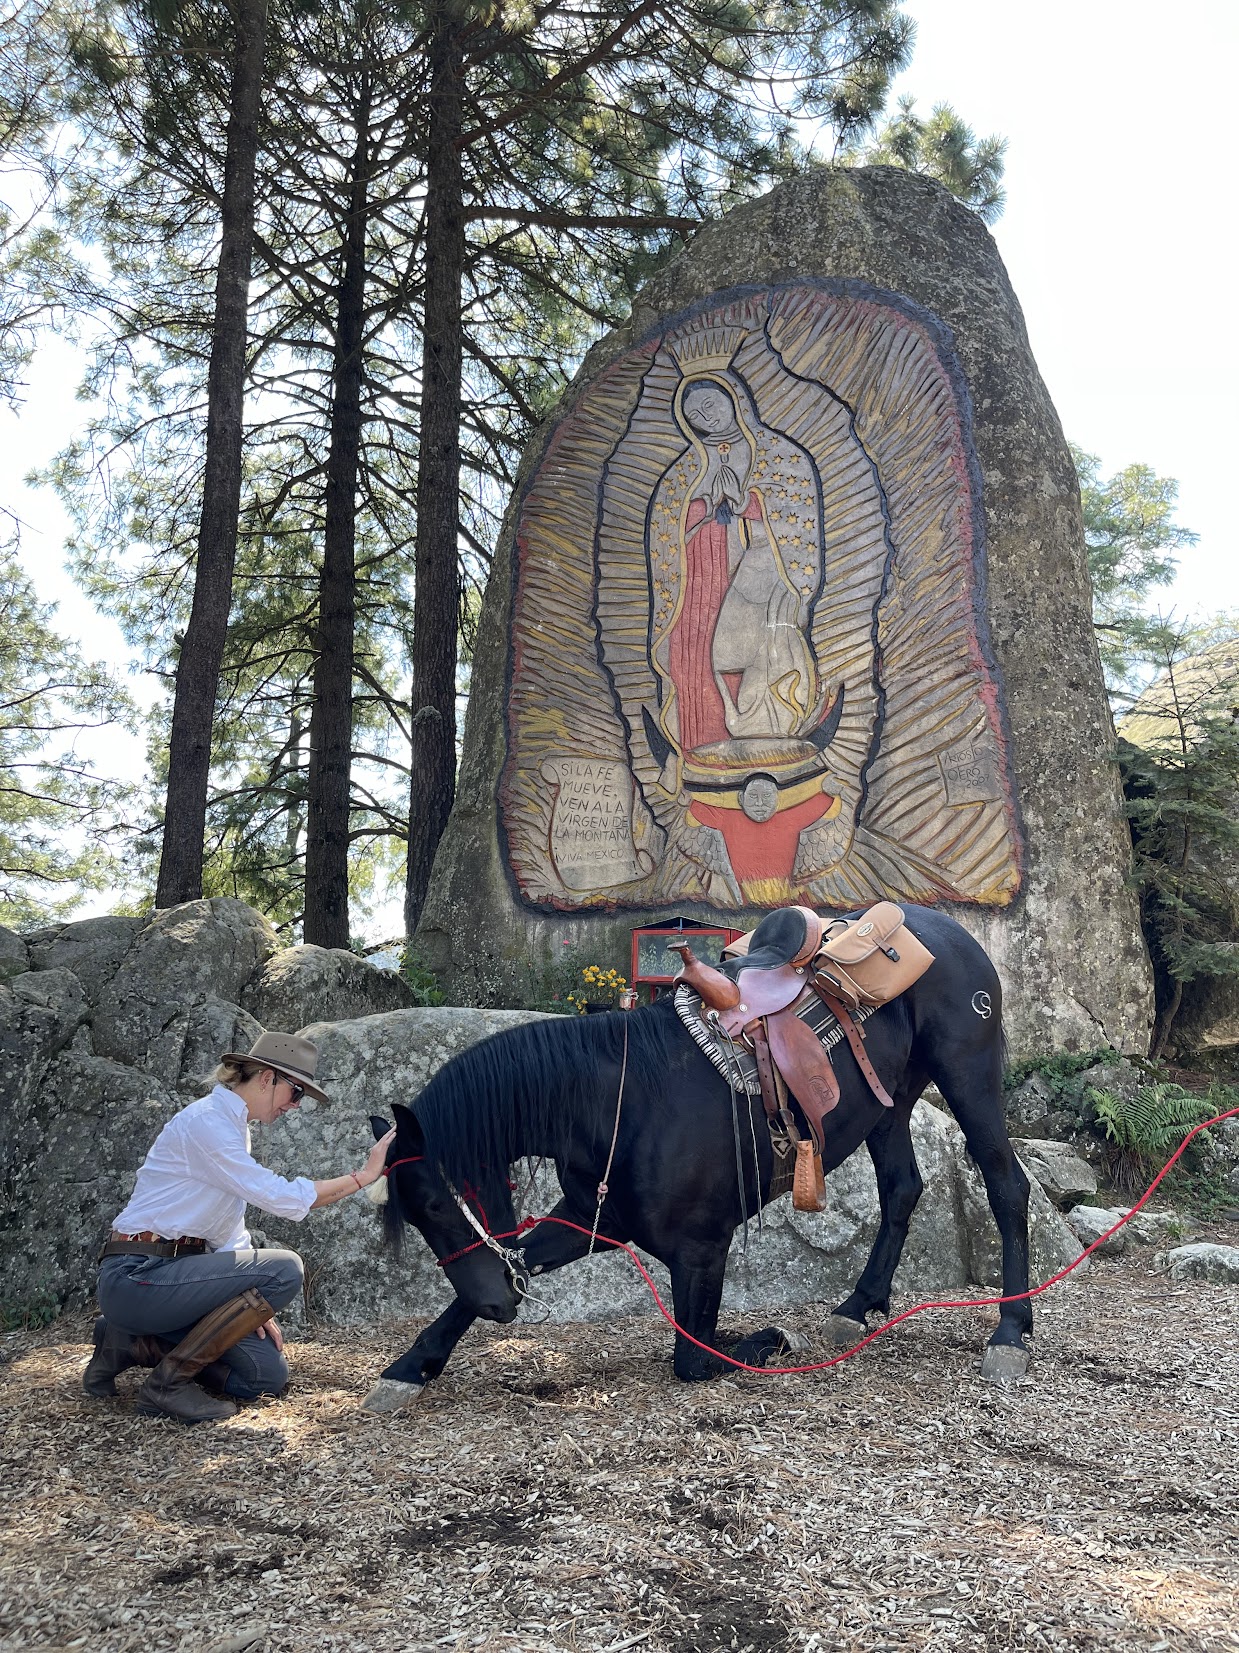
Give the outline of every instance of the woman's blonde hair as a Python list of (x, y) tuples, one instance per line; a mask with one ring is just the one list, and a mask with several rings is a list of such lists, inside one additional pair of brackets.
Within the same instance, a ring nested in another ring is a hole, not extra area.
[(234, 1090), (238, 1084), (245, 1083), (256, 1074), (263, 1071), (266, 1064), (249, 1061), (225, 1060), (219, 1064), (209, 1078), (210, 1084), (218, 1084)]

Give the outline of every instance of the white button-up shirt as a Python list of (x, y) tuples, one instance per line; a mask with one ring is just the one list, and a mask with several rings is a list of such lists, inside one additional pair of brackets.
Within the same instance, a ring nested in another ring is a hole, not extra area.
[(217, 1083), (209, 1095), (183, 1108), (163, 1128), (139, 1169), (132, 1196), (112, 1226), (120, 1233), (152, 1231), (170, 1240), (191, 1236), (205, 1239), (213, 1250), (244, 1250), (253, 1245), (244, 1219), (247, 1202), (269, 1213), (299, 1221), (305, 1217), (317, 1195), (309, 1178), (286, 1179), (258, 1164), (251, 1155), (249, 1122), (245, 1101), (231, 1090)]

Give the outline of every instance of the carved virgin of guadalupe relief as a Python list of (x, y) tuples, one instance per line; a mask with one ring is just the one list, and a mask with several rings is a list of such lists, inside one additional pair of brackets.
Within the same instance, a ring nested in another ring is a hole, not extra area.
[(905, 300), (847, 283), (808, 283), (715, 297), (606, 368), (558, 427), (520, 506), (507, 764), (501, 798), (511, 867), (524, 899), (542, 906), (767, 906), (795, 900), (842, 907), (881, 896), (1006, 904), (1018, 889), (1020, 852), (995, 670), (989, 656), (980, 601), (979, 483), (970, 460), (966, 396), (944, 329)]

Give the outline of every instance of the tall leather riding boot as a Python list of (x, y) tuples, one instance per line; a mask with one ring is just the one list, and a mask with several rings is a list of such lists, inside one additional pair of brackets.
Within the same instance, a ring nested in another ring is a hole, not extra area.
[(114, 1398), (117, 1394), (115, 1380), (120, 1373), (134, 1366), (155, 1367), (173, 1346), (171, 1340), (150, 1334), (132, 1335), (118, 1329), (101, 1316), (96, 1319), (94, 1330), (94, 1353), (83, 1373), (83, 1389), (91, 1398)]
[(233, 1416), (237, 1409), (233, 1401), (209, 1396), (192, 1380), (234, 1345), (272, 1317), (274, 1308), (253, 1288), (213, 1310), (192, 1328), (177, 1346), (166, 1354), (140, 1389), (137, 1401), (138, 1409), (145, 1414), (171, 1416), (186, 1422), (221, 1420)]

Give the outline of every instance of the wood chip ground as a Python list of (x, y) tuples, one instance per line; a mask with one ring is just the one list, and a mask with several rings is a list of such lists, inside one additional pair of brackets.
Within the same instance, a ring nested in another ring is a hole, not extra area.
[[(292, 1348), (293, 1385), (284, 1399), (253, 1405), (227, 1424), (189, 1429), (135, 1415), (131, 1374), (120, 1402), (88, 1403), (79, 1387), (90, 1323), (84, 1318), (5, 1337), (0, 1389), (3, 1526), (0, 1650), (87, 1648), (92, 1653), (421, 1653), (428, 1649), (576, 1653), (950, 1649), (1239, 1650), (1239, 1289), (1172, 1284), (1145, 1251), (1094, 1267), (1039, 1300), (1035, 1362), (1027, 1379), (1005, 1387), (981, 1382), (976, 1367), (993, 1311), (936, 1312), (898, 1326), (852, 1361), (811, 1377), (740, 1376), (688, 1388), (671, 1377), (669, 1330), (656, 1318), (600, 1325), (475, 1327), (444, 1375), (409, 1412), (372, 1417), (357, 1405), (384, 1364), (412, 1340), (411, 1325), (367, 1334), (332, 1329)], [(827, 1359), (820, 1305), (782, 1315)]]

